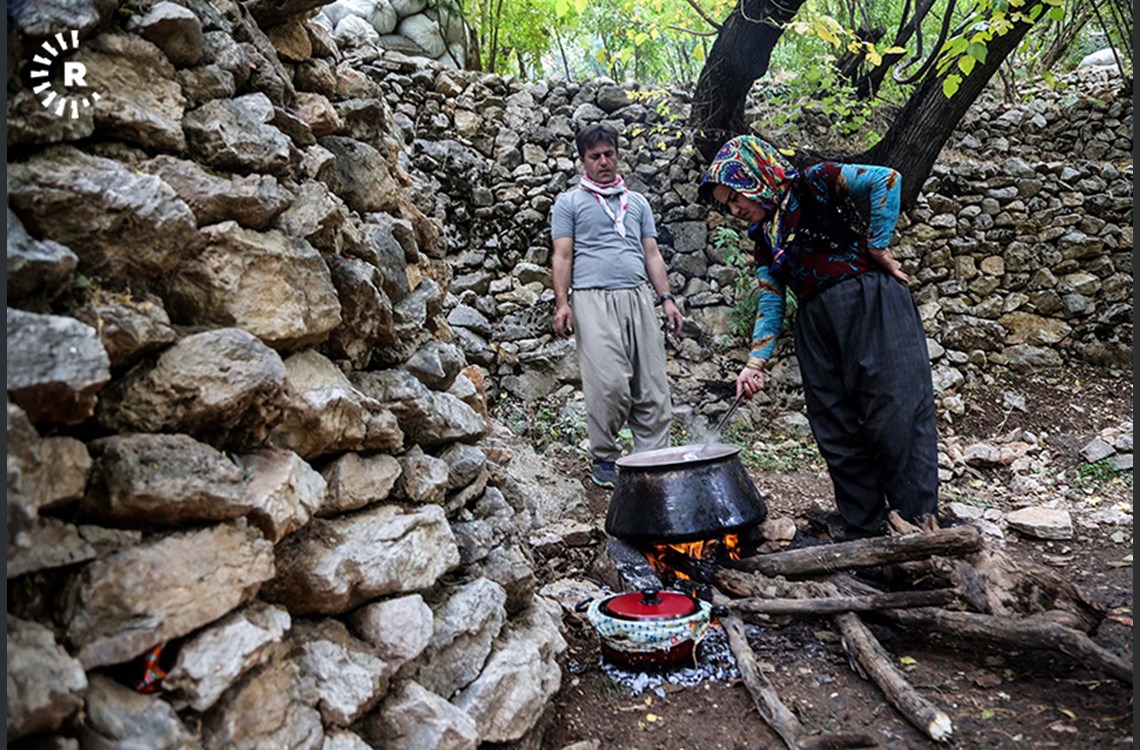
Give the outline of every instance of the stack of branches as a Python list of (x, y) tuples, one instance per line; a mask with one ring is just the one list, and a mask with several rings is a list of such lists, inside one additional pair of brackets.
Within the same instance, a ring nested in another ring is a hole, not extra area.
[[(897, 627), (932, 632), (1022, 649), (1058, 651), (1131, 686), (1132, 662), (1098, 645), (1090, 638), (1106, 614), (1105, 606), (1055, 571), (987, 546), (978, 528), (969, 525), (940, 529), (932, 517), (917, 526), (892, 513), (890, 536), (763, 554), (719, 566), (692, 560), (679, 553), (668, 555), (669, 566), (713, 587), (733, 654), (760, 714), (790, 748), (870, 747), (875, 743), (864, 735), (811, 736), (780, 700), (777, 692), (760, 668), (743, 630), (745, 620), (770, 624), (773, 618), (808, 615), (833, 617), (853, 669), (879, 687), (887, 699), (909, 722), (935, 741), (949, 741), (953, 728), (948, 715), (913, 688), (862, 619), (867, 612)], [(894, 590), (880, 591), (849, 572), (871, 569)]]

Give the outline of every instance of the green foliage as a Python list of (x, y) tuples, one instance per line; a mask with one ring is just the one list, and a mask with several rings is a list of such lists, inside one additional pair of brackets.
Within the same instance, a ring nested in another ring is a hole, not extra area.
[(810, 441), (787, 440), (774, 444), (756, 442), (754, 433), (741, 422), (732, 422), (725, 429), (721, 437), (722, 442), (733, 444), (741, 448), (741, 461), (748, 467), (779, 473), (789, 473), (798, 471), (823, 469), (823, 461), (814, 443)]
[(1132, 485), (1132, 473), (1119, 470), (1110, 461), (1103, 460), (1092, 463), (1082, 463), (1077, 467), (1074, 485), (1077, 489), (1084, 491), (1098, 491), (1113, 483)]

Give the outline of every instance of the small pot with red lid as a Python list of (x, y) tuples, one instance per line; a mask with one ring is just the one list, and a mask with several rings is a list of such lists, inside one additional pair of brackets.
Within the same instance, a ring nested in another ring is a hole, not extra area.
[(603, 656), (613, 662), (631, 667), (670, 666), (694, 662), (694, 648), (705, 636), (711, 621), (711, 605), (684, 594), (648, 589), (641, 592), (622, 594), (588, 602), (586, 617), (599, 635)]

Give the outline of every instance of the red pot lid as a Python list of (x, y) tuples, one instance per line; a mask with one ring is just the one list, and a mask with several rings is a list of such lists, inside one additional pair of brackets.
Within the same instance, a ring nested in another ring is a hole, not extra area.
[(637, 593), (632, 593), (615, 596), (604, 602), (600, 608), (605, 614), (619, 619), (632, 620), (654, 620), (675, 619), (685, 617), (695, 612), (698, 606), (694, 599), (684, 594), (648, 590)]

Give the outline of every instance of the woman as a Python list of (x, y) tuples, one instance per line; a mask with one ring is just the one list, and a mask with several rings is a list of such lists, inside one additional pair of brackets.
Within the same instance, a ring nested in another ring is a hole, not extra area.
[(937, 434), (931, 377), (924, 328), (906, 285), (908, 278), (887, 249), (899, 214), (900, 177), (894, 170), (883, 167), (822, 162), (799, 172), (771, 144), (754, 136), (741, 136), (728, 141), (720, 150), (700, 186), (700, 197), (717, 201), (736, 217), (750, 222), (749, 236), (754, 240), (759, 299), (749, 358), (736, 379), (737, 394), (747, 400), (764, 387), (764, 367), (775, 347), (783, 320), (786, 288), (796, 296), (798, 312), (794, 328), (795, 349), (803, 379), (808, 418), (831, 477), (848, 539), (881, 534), (890, 508), (909, 520), (937, 511)]

